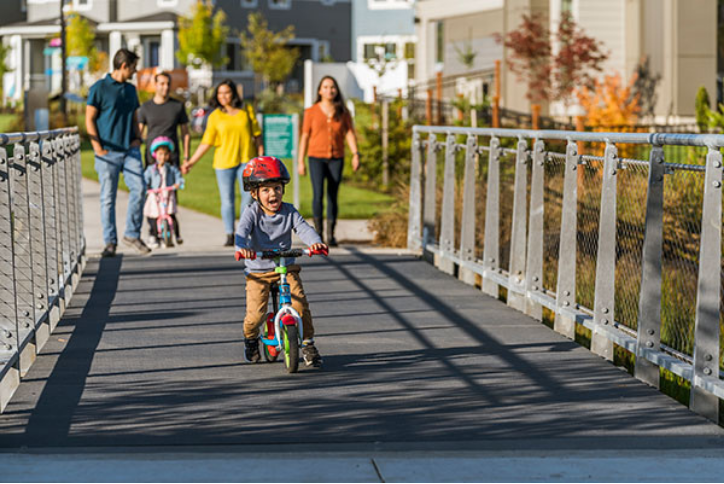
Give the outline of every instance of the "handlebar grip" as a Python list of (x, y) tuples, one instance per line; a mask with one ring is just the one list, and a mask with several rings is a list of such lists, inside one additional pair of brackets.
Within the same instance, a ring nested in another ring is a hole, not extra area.
[(308, 249), (307, 251), (309, 258), (313, 255), (321, 255), (328, 256), (329, 252), (328, 248), (323, 248), (325, 249), (320, 249), (316, 250)]

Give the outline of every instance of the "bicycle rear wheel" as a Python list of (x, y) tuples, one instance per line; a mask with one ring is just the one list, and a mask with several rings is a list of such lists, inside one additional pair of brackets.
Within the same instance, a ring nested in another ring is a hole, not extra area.
[[(269, 313), (267, 317), (267, 321), (263, 324), (262, 329), (262, 335), (264, 339), (274, 339), (274, 313)], [(278, 359), (280, 352), (277, 347), (270, 346), (263, 344), (264, 355), (266, 362), (274, 362)]]
[(283, 325), (282, 331), (283, 335), (285, 365), (287, 369), (288, 373), (295, 373), (298, 371), (299, 363), (299, 347), (298, 328), (294, 325)]
[(163, 243), (167, 247), (173, 247), (173, 240), (171, 231), (170, 226), (167, 220), (163, 220), (161, 228), (161, 235)]

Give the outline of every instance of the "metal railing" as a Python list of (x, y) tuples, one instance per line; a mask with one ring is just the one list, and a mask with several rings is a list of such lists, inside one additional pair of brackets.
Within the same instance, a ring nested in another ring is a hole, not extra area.
[[(712, 420), (719, 421), (719, 399), (724, 398), (724, 383), (721, 379), (722, 263), (722, 153), (724, 136), (650, 133), (606, 133), (414, 126), (413, 131), (408, 247), (420, 251), (441, 270), (479, 287), (485, 293), (506, 299), (508, 305), (551, 324), (555, 330), (570, 338), (589, 339), (591, 350), (607, 359), (627, 359), (636, 377), (658, 388), (661, 368), (691, 382), (690, 408)], [(695, 151), (703, 165), (668, 159), (678, 145)], [(648, 160), (635, 159), (626, 153), (639, 153), (640, 146), (649, 146)], [(586, 155), (579, 155), (577, 143), (587, 143)]]
[(12, 395), (59, 321), (73, 293), (85, 264), (85, 240), (83, 234), (83, 220), (81, 186), (80, 141), (77, 128), (65, 128), (51, 131), (8, 134), (0, 135), (0, 412), (4, 409)]

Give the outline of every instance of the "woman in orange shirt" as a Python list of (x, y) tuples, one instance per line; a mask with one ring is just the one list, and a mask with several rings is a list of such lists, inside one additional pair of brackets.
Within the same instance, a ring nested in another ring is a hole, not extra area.
[(321, 237), (323, 229), (323, 202), (324, 182), (327, 181), (327, 245), (336, 246), (337, 242), (334, 235), (338, 209), (337, 199), (339, 186), (341, 182), (344, 163), (344, 143), (346, 139), (352, 153), (352, 169), (358, 171), (360, 164), (360, 157), (357, 147), (357, 142), (351, 115), (345, 106), (343, 97), (335, 78), (325, 75), (318, 86), (318, 96), (314, 105), (305, 110), (300, 145), (298, 163), (298, 171), (303, 177), (306, 173), (305, 156), (309, 155), (309, 169), (313, 190), (313, 211), (315, 228)]

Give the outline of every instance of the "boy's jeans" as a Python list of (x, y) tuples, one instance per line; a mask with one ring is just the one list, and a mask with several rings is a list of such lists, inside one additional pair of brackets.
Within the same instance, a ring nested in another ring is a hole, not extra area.
[(237, 178), (241, 192), (241, 213), (243, 214), (244, 209), (252, 203), (252, 198), (249, 192), (243, 191), (243, 171), (246, 164), (243, 163), (236, 167), (227, 169), (216, 169), (217, 182), (219, 190), (221, 202), (221, 214), (225, 229), (227, 235), (235, 233), (235, 229), (234, 225), (236, 217), (235, 208), (235, 188)]
[(131, 238), (140, 238), (143, 216), (143, 205), (145, 197), (145, 184), (140, 149), (136, 147), (125, 151), (110, 151), (104, 156), (95, 155), (95, 169), (98, 174), (101, 187), (100, 202), (104, 244), (118, 243), (116, 223), (116, 205), (117, 191), (120, 173), (123, 172), (125, 182), (129, 189), (129, 204), (128, 202), (125, 236)]
[[(266, 320), (269, 303), (270, 284), (279, 282), (280, 275), (273, 271), (265, 273), (249, 273), (246, 278), (246, 315), (244, 321), (244, 336), (248, 339), (253, 339), (259, 337), (260, 327)], [(298, 265), (294, 264), (287, 267), (287, 281), (290, 286), (290, 291), (292, 298), (292, 307), (302, 316), (303, 336), (306, 341), (314, 337), (314, 328), (312, 322), (312, 318), (308, 303), (299, 274), (302, 268)]]

